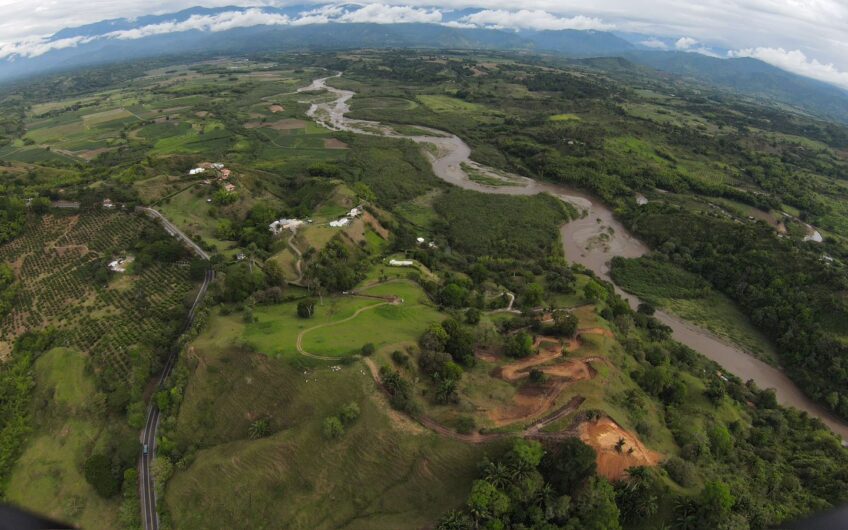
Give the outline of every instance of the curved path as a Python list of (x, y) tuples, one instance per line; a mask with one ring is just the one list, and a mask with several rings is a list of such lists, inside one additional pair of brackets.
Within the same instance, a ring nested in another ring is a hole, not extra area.
[(297, 257), (297, 260), (295, 264), (295, 268), (298, 274), (297, 278), (294, 282), (290, 282), (291, 284), (300, 286), (302, 285), (304, 273), (303, 268), (303, 258), (302, 253), (294, 244), (294, 238), (296, 237), (296, 233), (294, 230), (291, 236), (287, 242), (288, 247), (294, 252)]
[[(151, 399), (145, 424), (139, 440), (147, 450), (142, 452), (139, 459), (139, 491), (141, 500), (142, 522), (145, 530), (158, 530), (159, 522), (156, 501), (155, 483), (152, 471), (152, 465), (155, 458), (156, 442), (156, 437), (160, 420), (160, 413), (155, 401)], [(192, 240), (164, 217), (160, 212), (150, 208), (140, 207), (136, 209), (159, 220), (169, 234), (178, 238), (201, 258), (208, 261), (210, 256)], [(204, 279), (186, 318), (180, 333), (181, 335), (189, 330), (194, 320), (196, 313), (206, 294), (210, 283), (214, 280), (214, 272), (210, 267), (206, 272)], [(161, 388), (167, 378), (172, 372), (177, 360), (178, 351), (175, 347), (168, 357), (157, 384), (157, 390)]]
[[(431, 163), (435, 175), (447, 182), (466, 189), (487, 193), (515, 195), (534, 195), (540, 193), (548, 193), (575, 206), (584, 215), (580, 218), (562, 226), (561, 233), (565, 254), (569, 260), (583, 265), (605, 280), (612, 281), (609, 275), (609, 260), (615, 256), (632, 258), (644, 255), (651, 249), (629, 233), (622, 223), (615, 219), (612, 211), (592, 197), (562, 185), (538, 181), (517, 175), (508, 175), (517, 185), (489, 186), (472, 181), (463, 167), (468, 167), (490, 177), (504, 180), (503, 173), (470, 160), (471, 148), (456, 135), (420, 126), (418, 128), (432, 132), (433, 136), (403, 136), (382, 123), (348, 118), (346, 114), (350, 111), (349, 101), (355, 96), (354, 92), (335, 88), (326, 84), (329, 79), (339, 77), (340, 73), (335, 75), (314, 80), (309, 86), (301, 88), (298, 92), (326, 90), (337, 97), (332, 102), (312, 103), (306, 115), (330, 130), (405, 139), (418, 143), (432, 145), (436, 149), (424, 151)], [(762, 388), (775, 388), (777, 400), (783, 405), (795, 407), (819, 418), (844, 439), (848, 439), (848, 424), (843, 421), (809, 398), (780, 370), (763, 362), (736, 346), (708, 331), (669, 313), (657, 311), (655, 316), (672, 329), (674, 339), (700, 352), (743, 380), (753, 380)], [(635, 308), (639, 300), (617, 288), (618, 292)]]
[(315, 330), (338, 325), (353, 320), (365, 311), (370, 310), (385, 305), (398, 305), (400, 302), (385, 301), (361, 308), (356, 311), (350, 316), (342, 320), (325, 323), (303, 330), (298, 335), (296, 341), (296, 348), (299, 353), (305, 356), (320, 360), (335, 361), (340, 361), (339, 357), (324, 356), (311, 353), (304, 350), (302, 344), (303, 338), (306, 334)]

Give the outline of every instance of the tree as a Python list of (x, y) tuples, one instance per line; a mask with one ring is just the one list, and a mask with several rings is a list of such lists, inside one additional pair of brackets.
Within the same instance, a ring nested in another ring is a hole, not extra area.
[(567, 438), (555, 444), (546, 446), (546, 452), (541, 461), (540, 468), (545, 479), (550, 482), (560, 494), (571, 494), (590, 477), (596, 473), (596, 455), (594, 450), (578, 438)]
[(507, 338), (504, 345), (504, 351), (507, 356), (515, 358), (523, 358), (533, 354), (533, 344), (532, 337), (528, 334), (522, 331)]
[(522, 295), (523, 301), (526, 306), (534, 307), (539, 305), (542, 301), (542, 298), (544, 294), (544, 290), (540, 284), (534, 282), (527, 285)]
[(272, 259), (268, 259), (264, 265), (264, 270), (268, 286), (283, 288), (286, 284), (286, 280), (282, 269), (279, 263)]
[(455, 283), (449, 283), (439, 292), (439, 300), (444, 306), (456, 308), (463, 307), (467, 304), (468, 291), (463, 287)]
[(552, 328), (552, 332), (557, 335), (563, 337), (573, 337), (576, 332), (579, 321), (577, 316), (573, 312), (560, 310), (553, 313), (554, 324)]
[(440, 323), (433, 323), (424, 333), (419, 340), (419, 344), (423, 350), (432, 352), (443, 351), (448, 340), (448, 334)]
[(95, 453), (90, 456), (86, 461), (84, 465), (84, 473), (86, 480), (95, 490), (101, 497), (110, 498), (118, 493), (120, 488), (120, 483), (112, 468), (112, 463), (110, 458), (103, 454)]
[(595, 281), (589, 281), (584, 287), (583, 293), (586, 300), (591, 303), (598, 303), (604, 301), (607, 295), (607, 291)]
[(729, 517), (731, 508), (735, 502), (735, 497), (731, 494), (730, 489), (725, 483), (718, 481), (714, 481), (706, 484), (699, 497), (699, 503), (700, 507), (699, 512), (703, 520), (713, 524), (709, 527), (715, 528)]
[(580, 519), (579, 528), (590, 530), (619, 530), (621, 526), (619, 521), (620, 517), (620, 512), (615, 500), (615, 490), (607, 480), (601, 477), (593, 477), (576, 497), (574, 514)]
[(643, 302), (638, 305), (637, 312), (645, 315), (652, 316), (655, 312), (655, 307), (651, 304), (647, 302)]
[(375, 351), (375, 346), (374, 344), (369, 342), (369, 343), (364, 344), (361, 348), (361, 355), (366, 356), (366, 357), (372, 355)]
[(470, 512), (475, 521), (486, 520), (492, 518), (497, 518), (509, 511), (510, 505), (510, 498), (490, 483), (484, 480), (476, 480), (473, 484), (467, 503)]
[(345, 430), (341, 420), (336, 416), (325, 417), (322, 427), (322, 434), (326, 439), (331, 440), (337, 439), (343, 436)]
[(297, 309), (297, 313), (299, 317), (305, 319), (313, 317), (315, 309), (315, 301), (312, 299), (305, 299), (298, 302)]
[(481, 312), (476, 308), (472, 307), (467, 310), (465, 314), (465, 320), (467, 324), (472, 325), (476, 325), (480, 322)]

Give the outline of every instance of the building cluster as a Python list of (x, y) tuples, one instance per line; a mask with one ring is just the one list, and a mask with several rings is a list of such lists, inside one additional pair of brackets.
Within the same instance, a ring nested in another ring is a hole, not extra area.
[(304, 224), (304, 221), (299, 219), (291, 219), (283, 218), (273, 222), (269, 225), (269, 229), (273, 234), (278, 235), (285, 230), (289, 230), (293, 232), (300, 226)]
[(417, 237), (416, 240), (419, 246), (423, 246), (425, 245), (429, 248), (436, 248), (436, 245), (434, 241), (427, 241), (425, 238), (421, 237)]
[(360, 216), (363, 212), (362, 206), (358, 206), (353, 208), (343, 217), (329, 223), (330, 227), (339, 228), (344, 227), (350, 224), (352, 220)]
[(235, 191), (236, 186), (228, 181), (232, 175), (232, 171), (226, 167), (223, 163), (202, 162), (196, 167), (189, 170), (189, 176), (195, 176), (209, 172), (214, 173), (214, 178), (208, 178), (203, 181), (204, 184), (211, 185), (214, 179), (219, 182), (226, 191), (231, 192)]

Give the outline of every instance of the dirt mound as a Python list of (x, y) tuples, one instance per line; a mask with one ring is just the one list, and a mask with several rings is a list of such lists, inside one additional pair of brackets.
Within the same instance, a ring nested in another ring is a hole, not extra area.
[(275, 113), (283, 112), (285, 110), (284, 107), (278, 104), (274, 104), (269, 107), (270, 112)]
[(581, 440), (595, 449), (597, 456), (597, 463), (598, 473), (611, 480), (618, 480), (625, 477), (627, 468), (637, 466), (655, 466), (663, 459), (662, 455), (646, 448), (641, 442), (636, 435), (625, 430), (610, 418), (603, 418), (594, 422), (584, 422), (579, 427), (579, 436)]

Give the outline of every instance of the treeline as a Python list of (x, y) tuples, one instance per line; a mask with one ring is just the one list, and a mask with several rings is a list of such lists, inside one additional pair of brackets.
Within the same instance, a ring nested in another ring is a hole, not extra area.
[(48, 350), (55, 343), (56, 335), (51, 329), (40, 333), (27, 333), (16, 339), (10, 359), (0, 364), (0, 428), (0, 497), (4, 493), (12, 468), (23, 448), (24, 441), (31, 430), (30, 404), (35, 383), (32, 368), (38, 356)]
[(756, 223), (741, 224), (676, 208), (652, 204), (627, 212), (626, 219), (631, 228), (668, 259), (701, 276), (738, 303), (755, 324), (777, 344), (785, 370), (807, 394), (824, 403), (841, 416), (848, 418), (848, 344), (843, 340), (848, 320), (848, 306), (840, 294), (848, 290), (848, 278), (837, 265), (830, 265), (823, 260), (819, 248), (776, 237), (772, 228)]

